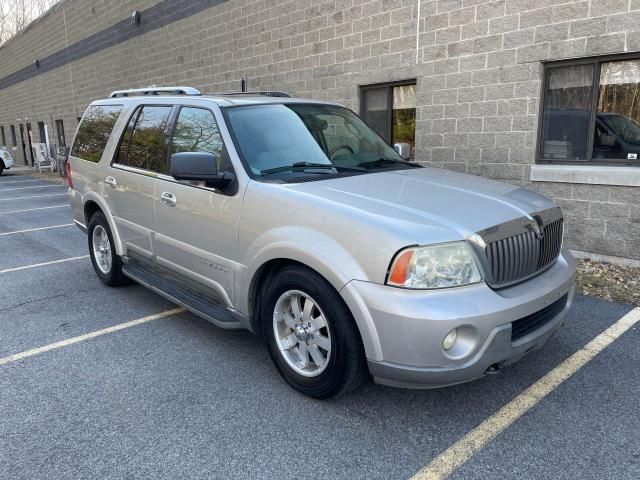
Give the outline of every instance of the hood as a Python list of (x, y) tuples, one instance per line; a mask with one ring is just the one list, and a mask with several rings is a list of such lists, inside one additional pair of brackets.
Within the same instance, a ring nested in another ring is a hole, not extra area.
[(453, 239), (464, 239), (477, 232), (527, 215), (554, 207), (554, 203), (546, 197), (520, 187), (475, 176), (429, 167), (420, 169), (410, 169), (359, 175), (328, 180), (303, 183), (292, 185), (296, 190), (374, 215), (442, 231), (447, 229)]

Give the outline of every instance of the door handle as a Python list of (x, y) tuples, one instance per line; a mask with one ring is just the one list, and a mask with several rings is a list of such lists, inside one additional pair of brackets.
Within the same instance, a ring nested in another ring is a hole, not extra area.
[(173, 207), (177, 204), (177, 199), (175, 195), (169, 192), (163, 192), (161, 195), (161, 200), (163, 204), (168, 206)]
[(105, 179), (105, 183), (115, 188), (117, 184), (117, 183), (116, 179), (112, 176), (107, 176)]

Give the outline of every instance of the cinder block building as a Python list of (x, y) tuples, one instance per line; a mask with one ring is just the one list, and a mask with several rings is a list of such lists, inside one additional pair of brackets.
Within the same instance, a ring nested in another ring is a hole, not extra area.
[(284, 90), (293, 95), (338, 101), (358, 112), (388, 141), (409, 143), (415, 160), (432, 166), (481, 175), (528, 187), (553, 197), (566, 212), (566, 245), (575, 250), (640, 261), (640, 0), (79, 0), (64, 0), (0, 48), (0, 144), (12, 150), (19, 163), (31, 164), (30, 144), (71, 145), (77, 123), (88, 103), (116, 89), (154, 85), (190, 85), (207, 92), (239, 90), (244, 79), (249, 90)]

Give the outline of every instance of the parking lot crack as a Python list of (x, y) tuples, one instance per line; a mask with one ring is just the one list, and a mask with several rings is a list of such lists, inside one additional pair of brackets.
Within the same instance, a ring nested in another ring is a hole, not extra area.
[[(41, 297), (39, 298), (26, 301), (4, 308), (0, 308), (0, 313), (5, 312), (19, 308), (26, 305), (39, 302), (68, 296), (70, 293), (67, 292), (45, 297)], [(84, 293), (93, 291), (101, 289), (103, 287), (95, 287), (89, 289), (81, 290), (77, 290), (72, 293)]]

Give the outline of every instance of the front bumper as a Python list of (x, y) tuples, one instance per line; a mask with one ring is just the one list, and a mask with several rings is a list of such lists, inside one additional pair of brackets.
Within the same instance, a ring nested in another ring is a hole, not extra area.
[[(520, 284), (495, 291), (485, 284), (443, 290), (417, 291), (394, 288), (366, 282), (352, 281), (340, 292), (352, 310), (360, 328), (367, 353), (369, 369), (376, 382), (388, 385), (415, 388), (432, 388), (470, 381), (518, 360), (527, 353), (543, 345), (562, 324), (575, 296), (575, 259), (564, 249), (557, 261), (546, 271)], [(565, 306), (542, 325), (516, 340), (512, 340), (512, 322), (536, 313), (567, 295)], [(459, 328), (461, 347), (444, 352), (441, 341), (452, 328)]]

